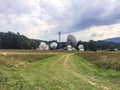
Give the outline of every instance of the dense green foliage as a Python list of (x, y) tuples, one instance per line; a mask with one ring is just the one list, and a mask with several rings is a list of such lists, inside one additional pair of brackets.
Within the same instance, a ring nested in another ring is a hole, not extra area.
[(111, 51), (115, 51), (115, 45), (114, 44), (110, 44), (109, 47), (110, 52)]
[(20, 35), (19, 33), (15, 34), (16, 33), (8, 32), (6, 33), (0, 32), (0, 48), (3, 49), (29, 49), (38, 47), (40, 40), (36, 40), (30, 39), (24, 36), (25, 35)]
[[(112, 51), (116, 48), (120, 49), (120, 43), (111, 42), (103, 41), (95, 41), (91, 40), (87, 42), (79, 41), (78, 42), (78, 43), (76, 47), (77, 49), (78, 45), (83, 44), (86, 51), (87, 50), (93, 51), (100, 50), (110, 50)], [(112, 44), (112, 48), (111, 46)], [(112, 49), (113, 50), (111, 50), (111, 49)]]

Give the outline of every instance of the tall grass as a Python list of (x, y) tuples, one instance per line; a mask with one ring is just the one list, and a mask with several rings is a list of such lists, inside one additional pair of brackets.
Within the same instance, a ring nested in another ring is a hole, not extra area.
[(15, 67), (23, 66), (30, 63), (40, 60), (42, 60), (44, 58), (50, 57), (55, 55), (61, 52), (44, 51), (30, 50), (0, 50), (0, 65), (11, 66), (17, 66)]
[(120, 52), (85, 52), (81, 53), (76, 53), (77, 55), (83, 58), (96, 65), (97, 67), (105, 69), (111, 69), (120, 71)]

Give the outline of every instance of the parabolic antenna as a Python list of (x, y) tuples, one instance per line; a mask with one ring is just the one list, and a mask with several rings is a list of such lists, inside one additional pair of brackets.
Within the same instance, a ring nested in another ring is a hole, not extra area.
[(67, 40), (68, 44), (74, 47), (77, 45), (77, 41), (75, 37), (72, 35), (68, 35)]
[(45, 42), (41, 42), (39, 46), (40, 51), (41, 50), (45, 50), (45, 49), (47, 46)]
[(77, 47), (80, 49), (84, 49), (84, 45), (81, 44)]
[(70, 45), (67, 46), (68, 51), (72, 51), (72, 46)]
[(84, 45), (80, 44), (78, 47), (79, 51), (84, 51)]
[(57, 44), (56, 42), (52, 42), (50, 45), (50, 46), (52, 49), (56, 49), (58, 45)]
[(67, 48), (72, 48), (72, 46), (70, 45), (68, 45)]

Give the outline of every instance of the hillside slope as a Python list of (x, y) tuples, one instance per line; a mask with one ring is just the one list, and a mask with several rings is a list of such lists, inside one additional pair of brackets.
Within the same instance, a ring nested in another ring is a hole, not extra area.
[(120, 43), (120, 37), (114, 37), (116, 38), (111, 38), (105, 39), (105, 41), (110, 42)]

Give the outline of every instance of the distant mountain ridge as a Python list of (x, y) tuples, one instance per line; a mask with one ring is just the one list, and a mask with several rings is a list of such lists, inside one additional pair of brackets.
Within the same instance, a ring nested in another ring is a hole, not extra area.
[(104, 40), (104, 41), (111, 42), (120, 43), (120, 37), (116, 37), (114, 38), (109, 38)]

